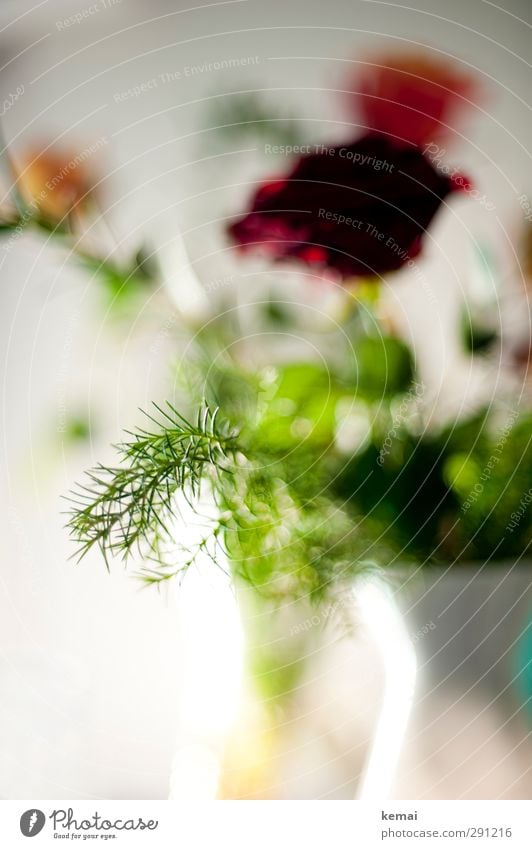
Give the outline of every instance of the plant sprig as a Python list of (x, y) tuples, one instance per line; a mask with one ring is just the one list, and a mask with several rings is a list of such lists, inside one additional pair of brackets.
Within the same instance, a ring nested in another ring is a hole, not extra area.
[(231, 474), (237, 449), (237, 433), (218, 420), (218, 409), (211, 410), (206, 404), (201, 404), (195, 424), (189, 421), (167, 402), (165, 409), (154, 404), (157, 415), (145, 414), (156, 427), (128, 432), (131, 439), (116, 446), (120, 456), (119, 466), (98, 465), (86, 474), (86, 481), (70, 494), (72, 506), (67, 524), (74, 539), (81, 544), (76, 553), (81, 560), (95, 544), (99, 547), (109, 568), (109, 557), (120, 554), (125, 560), (134, 550), (159, 562), (161, 540), (170, 537), (169, 522), (177, 514), (176, 496), (178, 492), (197, 501), (203, 481), (224, 474)]
[[(257, 422), (255, 386), (235, 381), (229, 397), (225, 386), (223, 420), (216, 405), (202, 401), (194, 424), (168, 403), (163, 409), (154, 404), (156, 415), (148, 418), (157, 426), (132, 432), (129, 440), (118, 446), (119, 460), (113, 467), (100, 465), (88, 473), (86, 482), (72, 494), (68, 526), (79, 547), (77, 553), (81, 559), (95, 544), (103, 553), (108, 569), (112, 556), (127, 560), (134, 551), (143, 562), (136, 576), (146, 585), (164, 585), (171, 579), (181, 580), (198, 560), (208, 558), (219, 568), (229, 568), (233, 577), (253, 587), (263, 598), (280, 599), (302, 597), (321, 598), (339, 582), (363, 567), (356, 553), (360, 550), (359, 528), (337, 500), (329, 495), (325, 477), (316, 475), (316, 442), (301, 442), (295, 434), (292, 447), (274, 433), (274, 422), (265, 415)], [(198, 533), (189, 534), (185, 526), (191, 523)]]

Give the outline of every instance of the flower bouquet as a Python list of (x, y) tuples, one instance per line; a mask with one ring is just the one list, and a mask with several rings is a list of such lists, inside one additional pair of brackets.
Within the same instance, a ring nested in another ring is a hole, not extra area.
[[(229, 748), (229, 762), (249, 734), (256, 741), (242, 780), (232, 771), (213, 791), (228, 796), (268, 795), (273, 784), (259, 753), (286, 719), (304, 679), (320, 628), (326, 621), (346, 626), (365, 620), (381, 649), (387, 678), (379, 728), (386, 726), (391, 698), (396, 723), (387, 776), (372, 769), (382, 755), (377, 737), (366, 765), (365, 792), (376, 792), (375, 781), (391, 781), (414, 688), (412, 642), (381, 575), (411, 575), (422, 567), (518, 559), (531, 543), (532, 511), (528, 510), (531, 410), (510, 377), (502, 392), (447, 417), (436, 417), (437, 388), (427, 382), (416, 346), (410, 343), (386, 297), (394, 277), (424, 286), (422, 263), (435, 223), (459, 199), (477, 201), (474, 179), (442, 163), (441, 142), (456, 132), (458, 113), (475, 99), (475, 84), (442, 64), (422, 56), (380, 56), (349, 84), (348, 106), (357, 110), (359, 128), (352, 138), (328, 144), (298, 141), (287, 121), (284, 141), (279, 121), (272, 139), (278, 153), (296, 153), (293, 164), (252, 191), (247, 210), (231, 209), (223, 237), (242, 268), (287, 274), (282, 293), (267, 285), (249, 308), (231, 288), (231, 276), (210, 289), (212, 309), (202, 321), (182, 315), (181, 328), (187, 337), (172, 398), (155, 401), (116, 449), (116, 462), (95, 466), (71, 495), (69, 527), (81, 557), (97, 546), (109, 567), (116, 558), (135, 561), (139, 578), (149, 587), (175, 580), (183, 590), (196, 563), (229, 575), (246, 625), (255, 702), (260, 704), (261, 732), (254, 732), (256, 713)], [(515, 358), (493, 327), (493, 314), (464, 303), (464, 357), (502, 358), (515, 378)], [(52, 189), (36, 206), (38, 221), (78, 222), (80, 200), (93, 193), (63, 176), (60, 209)], [(112, 269), (121, 290), (132, 279), (156, 277), (138, 257), (128, 271)], [(26, 172), (20, 188), (32, 204), (37, 191)], [(85, 261), (109, 274), (109, 263), (84, 250)], [(17, 227), (21, 210), (6, 218), (6, 226)]]

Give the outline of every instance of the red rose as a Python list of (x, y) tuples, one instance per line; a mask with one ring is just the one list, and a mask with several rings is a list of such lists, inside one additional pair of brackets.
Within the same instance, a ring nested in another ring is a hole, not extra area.
[(230, 236), (241, 249), (261, 249), (275, 259), (292, 258), (316, 267), (334, 269), (344, 278), (355, 276), (367, 277), (398, 269), (419, 253), (423, 236), (445, 197), (457, 187), (453, 181), (438, 172), (418, 148), (399, 148), (380, 136), (367, 136), (349, 145), (341, 145), (302, 157), (286, 178), (264, 184), (255, 194), (249, 212), (229, 227)]
[(448, 131), (460, 107), (465, 106), (474, 94), (476, 87), (468, 75), (458, 72), (445, 62), (435, 60), (427, 54), (413, 54), (377, 57), (361, 72), (357, 72), (351, 86), (360, 115), (366, 126), (366, 131), (384, 134), (396, 144), (413, 144), (423, 146), (440, 137)]

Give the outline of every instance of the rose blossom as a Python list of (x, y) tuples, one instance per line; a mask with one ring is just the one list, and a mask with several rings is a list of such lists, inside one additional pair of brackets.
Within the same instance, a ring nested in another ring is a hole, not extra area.
[(457, 70), (445, 61), (433, 58), (429, 53), (393, 54), (376, 57), (353, 76), (350, 86), (357, 108), (368, 132), (385, 134), (396, 145), (413, 144), (423, 146), (447, 134), (459, 112), (476, 94), (476, 86), (470, 76)]
[(439, 173), (417, 147), (398, 147), (383, 136), (368, 135), (350, 144), (320, 149), (315, 153), (300, 157), (295, 166), (284, 178), (264, 183), (253, 196), (249, 212), (230, 226), (229, 233), (233, 241), (243, 250), (259, 249), (275, 259), (294, 259), (320, 269), (335, 270), (342, 278), (375, 276), (398, 269), (419, 253), (424, 235), (444, 199), (458, 187), (455, 179)]

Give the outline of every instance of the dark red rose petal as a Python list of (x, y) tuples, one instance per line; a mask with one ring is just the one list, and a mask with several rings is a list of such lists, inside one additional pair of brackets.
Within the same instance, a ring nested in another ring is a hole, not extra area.
[(248, 214), (231, 225), (228, 232), (235, 243), (250, 248), (267, 248), (269, 255), (277, 259), (289, 258), (312, 265), (321, 264), (340, 273), (342, 277), (375, 276), (400, 268), (419, 253), (425, 232), (446, 196), (457, 187), (447, 176), (440, 174), (418, 148), (399, 148), (383, 137), (367, 136), (356, 142), (302, 157), (286, 178), (269, 183), (257, 191)]

